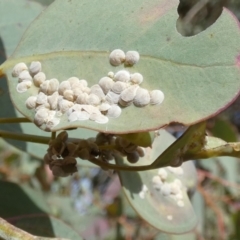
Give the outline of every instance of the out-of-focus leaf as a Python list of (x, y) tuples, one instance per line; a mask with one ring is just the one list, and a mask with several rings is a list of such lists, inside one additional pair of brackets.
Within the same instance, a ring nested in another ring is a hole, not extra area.
[(227, 142), (236, 142), (237, 140), (237, 131), (234, 127), (229, 121), (219, 118), (217, 118), (214, 123), (214, 124), (213, 128), (210, 129), (213, 135), (214, 136), (218, 138), (222, 139)]
[(8, 218), (15, 217), (23, 215), (36, 214), (42, 214), (48, 211), (48, 206), (42, 194), (26, 186), (21, 186), (14, 183), (8, 182), (0, 181), (0, 191), (1, 195), (0, 200), (0, 216), (3, 218)]
[(154, 240), (197, 240), (196, 236), (193, 232), (189, 232), (191, 233), (188, 233), (180, 235), (173, 235), (162, 233), (160, 233), (156, 238), (155, 236)]
[(123, 134), (117, 135), (139, 146), (146, 148), (151, 146), (154, 139), (154, 132), (142, 132), (138, 133)]
[[(179, 234), (187, 232), (191, 230), (195, 227), (197, 220), (187, 195), (186, 188), (180, 189), (183, 196), (184, 207), (179, 207), (174, 199), (169, 196), (163, 196), (162, 193), (154, 188), (152, 180), (154, 176), (158, 175), (158, 169), (154, 170), (136, 172), (120, 171), (119, 174), (123, 189), (124, 192), (130, 203), (140, 216), (151, 225), (162, 231), (175, 234)], [(160, 136), (156, 137), (153, 143), (152, 149), (147, 147), (144, 157), (138, 162), (140, 162), (133, 165), (138, 165), (151, 164), (157, 156), (161, 154), (175, 139), (172, 135), (163, 130), (160, 130)], [(166, 182), (170, 183), (176, 179), (179, 179), (185, 187), (191, 186), (191, 189), (196, 183), (196, 172), (192, 162), (187, 162), (182, 165), (183, 175), (178, 175), (173, 173), (170, 168), (164, 168), (168, 175)], [(140, 196), (143, 188), (145, 184), (148, 190), (144, 199)], [(119, 158), (117, 161), (118, 164), (123, 164), (123, 160)]]
[(193, 207), (198, 218), (198, 222), (197, 229), (199, 233), (203, 234), (203, 230), (205, 225), (205, 207), (206, 207), (205, 204), (203, 197), (197, 190), (192, 197), (191, 200)]
[(10, 223), (14, 224), (15, 226), (20, 228), (34, 235), (42, 236), (47, 237), (58, 237), (65, 238), (73, 240), (82, 240), (81, 236), (77, 232), (60, 220), (50, 216), (44, 215), (35, 215), (30, 216), (24, 216), (14, 219), (10, 220)]
[(60, 123), (52, 129), (53, 131), (65, 128), (82, 127), (104, 132), (115, 133), (125, 133), (157, 129), (172, 122), (178, 122), (186, 125), (190, 125), (208, 118), (223, 110), (238, 96), (240, 86), (239, 67), (239, 40), (240, 36), (235, 17), (229, 12), (224, 10), (218, 21), (206, 30), (193, 37), (183, 37), (176, 29), (178, 0), (155, 0), (150, 2), (141, 0), (130, 1), (106, 0), (102, 1), (74, 0), (68, 1), (56, 0), (32, 24), (23, 37), (16, 51), (8, 61), (1, 66), (2, 71), (7, 75), (11, 97), (15, 105), (23, 115), (32, 120), (35, 112), (27, 109), (24, 103), (27, 97), (37, 93), (38, 89), (33, 86), (26, 92), (19, 95), (16, 91), (16, 79), (12, 78), (11, 73), (12, 67), (21, 60), (28, 64), (33, 60), (40, 60), (48, 79), (56, 78), (62, 81), (72, 76), (77, 76), (88, 80), (90, 85), (96, 84), (101, 77), (105, 76), (110, 71), (115, 72), (125, 67), (114, 67), (109, 64), (108, 57), (110, 51), (117, 48), (128, 50), (136, 50), (140, 52), (141, 58), (140, 62), (131, 68), (127, 68), (131, 73), (136, 72), (142, 73), (144, 77), (143, 87), (149, 89), (162, 89), (165, 95), (165, 100), (161, 105), (138, 108), (131, 106), (123, 109), (121, 116), (116, 119), (112, 119), (106, 124), (101, 124), (91, 121), (81, 121), (69, 122), (65, 113), (61, 118)]
[(54, 237), (59, 236), (68, 238), (76, 240), (81, 239), (79, 235), (73, 230), (65, 224), (59, 220), (51, 217), (46, 214), (49, 212), (49, 207), (44, 197), (41, 193), (36, 191), (25, 185), (21, 186), (14, 183), (0, 181), (0, 191), (1, 195), (0, 200), (0, 217), (1, 217), (7, 220), (12, 224), (34, 235), (49, 237)]
[(54, 2), (54, 0), (29, 0), (33, 2), (38, 2), (40, 4), (44, 6), (47, 6)]

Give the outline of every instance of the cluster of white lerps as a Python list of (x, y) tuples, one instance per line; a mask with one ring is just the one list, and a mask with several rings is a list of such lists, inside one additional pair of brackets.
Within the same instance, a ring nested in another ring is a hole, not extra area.
[[(182, 175), (183, 175), (183, 171), (182, 167), (167, 167), (165, 168), (160, 168), (157, 175), (153, 176), (151, 182), (153, 189), (154, 189), (159, 192), (162, 196), (171, 198), (172, 199), (176, 202), (177, 206), (182, 207), (184, 207), (183, 195), (183, 191), (185, 187), (182, 184), (181, 180), (176, 177)], [(139, 193), (139, 197), (143, 199), (145, 198), (146, 194), (149, 194), (149, 190), (147, 186), (143, 184), (142, 189)], [(171, 174), (175, 176), (174, 180), (170, 182), (167, 178), (168, 178), (169, 174), (171, 175)], [(168, 220), (172, 220), (172, 216), (167, 216)]]
[[(107, 123), (110, 118), (115, 118), (119, 117), (122, 111), (122, 107), (127, 107), (133, 103), (136, 107), (143, 107), (149, 104), (155, 105), (161, 104), (164, 99), (164, 95), (162, 91), (158, 90), (149, 91), (139, 86), (143, 80), (143, 76), (139, 73), (131, 73), (126, 70), (117, 71), (116, 73), (110, 72), (99, 80), (98, 84), (89, 87), (87, 81), (76, 77), (72, 77), (64, 81), (60, 82), (54, 78), (47, 81), (45, 73), (42, 70), (41, 62), (31, 62), (29, 69), (25, 63), (19, 63), (13, 68), (12, 77), (18, 77), (17, 91), (21, 93), (25, 92), (33, 85), (39, 89), (38, 94), (30, 97), (26, 100), (26, 108), (35, 110), (35, 123), (42, 128), (46, 130), (50, 130), (60, 122), (60, 117), (64, 114), (66, 114), (70, 123), (79, 120), (91, 120), (103, 124)], [(117, 66), (123, 63), (127, 66), (131, 66), (137, 63), (140, 57), (138, 52), (134, 51), (130, 51), (125, 54), (122, 50), (116, 49), (110, 53), (109, 60), (113, 66)]]

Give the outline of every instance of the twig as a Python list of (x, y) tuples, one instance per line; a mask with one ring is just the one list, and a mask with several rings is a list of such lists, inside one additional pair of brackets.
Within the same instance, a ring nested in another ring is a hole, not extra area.
[(230, 182), (221, 178), (217, 176), (212, 174), (212, 173), (202, 170), (198, 170), (198, 174), (203, 175), (205, 177), (207, 177), (213, 180), (218, 182), (222, 185), (226, 187), (230, 187), (235, 188), (239, 190), (240, 190), (240, 185), (235, 183)]
[(49, 144), (50, 138), (46, 137), (32, 135), (28, 134), (14, 133), (6, 131), (1, 131), (0, 129), (0, 137), (10, 139), (18, 140), (20, 141), (31, 142), (43, 144)]
[(26, 123), (31, 122), (29, 119), (25, 118), (0, 118), (0, 124), (8, 123), (6, 124), (13, 123)]

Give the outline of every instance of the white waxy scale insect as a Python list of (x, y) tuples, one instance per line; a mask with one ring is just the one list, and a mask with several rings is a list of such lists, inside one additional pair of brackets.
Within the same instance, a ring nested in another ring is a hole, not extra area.
[(160, 104), (162, 103), (164, 99), (164, 95), (162, 91), (160, 90), (153, 90), (149, 92), (150, 96), (150, 104), (155, 105)]
[(156, 189), (158, 191), (160, 191), (163, 185), (163, 183), (160, 177), (159, 176), (155, 176), (152, 178), (153, 188)]
[(125, 60), (125, 53), (120, 49), (116, 49), (112, 51), (109, 56), (109, 60), (110, 64), (114, 66), (118, 66), (122, 64)]
[(82, 86), (84, 85), (80, 83), (80, 81), (77, 83), (75, 83), (71, 85), (70, 83), (71, 89), (72, 90), (74, 91), (76, 89), (81, 90), (83, 92), (85, 88), (85, 86)]
[(73, 112), (72, 112), (68, 118), (69, 121), (71, 122), (79, 120), (81, 121), (85, 120), (89, 120), (90, 114), (84, 111), (75, 111)]
[(53, 110), (49, 110), (48, 113), (48, 117), (46, 121), (46, 122), (50, 121), (55, 117), (56, 111)]
[(185, 203), (184, 205), (184, 201), (180, 200), (179, 201), (178, 199), (177, 204), (179, 207), (184, 207)]
[(156, 185), (162, 186), (163, 184), (162, 180), (161, 180), (160, 176), (156, 175), (154, 177), (153, 175), (152, 182), (155, 186)]
[(43, 82), (40, 86), (40, 91), (44, 93), (45, 94), (47, 94), (49, 86), (49, 80), (47, 80)]
[(53, 94), (47, 97), (49, 105), (50, 105), (50, 109), (55, 110), (57, 109), (59, 96), (58, 92), (54, 92)]
[(134, 105), (137, 107), (143, 107), (149, 104), (150, 102), (150, 97), (149, 93), (146, 89), (142, 88), (139, 87), (136, 92), (136, 95), (134, 99), (133, 100)]
[(114, 83), (113, 79), (108, 77), (104, 77), (99, 80), (99, 84), (102, 89), (104, 93), (105, 94), (109, 93), (108, 92), (112, 87), (112, 86)]
[(70, 82), (65, 80), (66, 81), (62, 81), (59, 86), (58, 91), (60, 95), (63, 95), (64, 91), (67, 90), (71, 90), (71, 86)]
[(44, 108), (40, 108), (42, 109), (39, 109), (36, 113), (34, 117), (34, 122), (37, 126), (41, 126), (43, 124), (47, 122), (49, 113), (49, 110)]
[(176, 179), (172, 182), (177, 185), (181, 188), (182, 186), (182, 184), (181, 180), (177, 179)]
[(32, 109), (36, 107), (36, 103), (37, 97), (35, 96), (31, 96), (26, 100), (25, 104), (28, 109)]
[(164, 196), (169, 196), (171, 193), (171, 188), (169, 184), (168, 183), (164, 183), (161, 187), (161, 194)]
[(164, 181), (167, 179), (168, 175), (167, 171), (163, 168), (161, 168), (158, 170), (158, 174), (163, 182)]
[(31, 62), (29, 69), (30, 74), (33, 76), (40, 72), (41, 72), (42, 68), (41, 63), (38, 61), (35, 61)]
[(19, 83), (18, 83), (16, 88), (17, 92), (22, 93), (26, 92), (31, 86), (32, 85), (32, 81), (24, 81)]
[(182, 175), (183, 174), (183, 170), (182, 167), (169, 167), (171, 166), (167, 167), (168, 170), (173, 173), (177, 175)]
[(72, 77), (66, 80), (70, 83), (70, 85), (73, 90), (73, 87), (81, 83), (79, 81), (79, 78), (76, 77)]
[(82, 109), (90, 114), (95, 113), (93, 114), (101, 115), (101, 113), (97, 107), (90, 105), (82, 105), (82, 107), (81, 105)]
[(135, 64), (139, 61), (140, 57), (139, 53), (136, 51), (129, 51), (126, 53), (125, 64), (125, 65), (129, 66), (133, 66)]
[(74, 104), (73, 102), (63, 99), (59, 101), (58, 102), (58, 107), (62, 113), (63, 113), (67, 112), (69, 108), (71, 108)]
[(35, 76), (34, 74), (33, 80), (34, 84), (36, 87), (40, 87), (41, 84), (46, 80), (46, 76), (45, 73), (41, 72), (37, 73)]
[(117, 72), (114, 77), (114, 81), (129, 82), (130, 80), (130, 73), (127, 71), (125, 70), (121, 70)]
[(132, 103), (134, 98), (135, 98), (137, 90), (140, 87), (137, 85), (133, 85), (129, 87), (122, 91), (120, 95), (120, 102), (119, 100), (120, 105), (124, 106), (122, 107), (128, 106)]
[(43, 104), (47, 103), (48, 99), (47, 95), (42, 92), (38, 92), (40, 93), (37, 95), (36, 103), (39, 104)]
[(79, 95), (76, 100), (76, 103), (81, 104), (87, 104), (88, 94), (87, 93), (83, 93)]
[(65, 90), (63, 94), (63, 96), (66, 100), (73, 101), (74, 101), (74, 95), (73, 90), (68, 90), (70, 89), (66, 90)]
[(181, 192), (177, 194), (176, 193), (175, 198), (178, 200), (182, 200), (183, 198), (183, 196)]
[(144, 183), (142, 186), (142, 191), (146, 193), (147, 191), (148, 193), (148, 188)]
[(43, 104), (37, 105), (35, 109), (35, 113), (36, 112), (40, 109), (42, 108), (50, 110), (50, 104), (47, 102), (46, 102)]
[(13, 77), (19, 77), (19, 75), (22, 71), (27, 70), (28, 70), (28, 68), (26, 64), (22, 62), (17, 64), (16, 64), (13, 69), (12, 74)]
[(171, 194), (177, 195), (178, 194), (182, 191), (181, 190), (179, 186), (180, 185), (178, 185), (173, 182), (173, 183), (170, 184), (171, 190)]
[(47, 90), (47, 94), (50, 95), (57, 91), (58, 91), (59, 85), (59, 81), (55, 78), (49, 80), (49, 85)]
[(60, 119), (55, 117), (53, 118), (46, 123), (46, 131), (51, 131), (52, 128), (56, 126), (60, 123)]
[(85, 93), (90, 94), (91, 90), (89, 87), (84, 87), (82, 91)]
[(97, 96), (98, 96), (101, 101), (105, 99), (105, 95), (101, 87), (97, 84), (93, 85), (90, 89), (91, 89), (90, 95), (91, 93), (96, 95)]
[(85, 88), (88, 87), (88, 83), (85, 79), (81, 79), (80, 81), (79, 79), (79, 83)]
[(108, 109), (106, 116), (110, 118), (117, 118), (121, 115), (122, 109), (117, 105), (112, 105), (110, 109)]
[(25, 81), (32, 81), (32, 77), (28, 71), (29, 70), (25, 70), (23, 71), (19, 74), (18, 81), (19, 83)]
[(101, 124), (105, 124), (109, 121), (108, 117), (105, 116), (101, 114), (102, 115), (97, 115), (95, 118), (95, 122)]
[(110, 109), (111, 107), (111, 105), (105, 102), (101, 103), (98, 107), (98, 109), (102, 112), (104, 112)]
[(145, 197), (145, 192), (141, 191), (140, 193), (139, 191), (139, 197), (142, 199), (146, 198)]
[(84, 110), (83, 107), (83, 105), (79, 104), (74, 104), (73, 107), (72, 107), (68, 110), (72, 109), (74, 111), (80, 111)]
[(73, 88), (72, 91), (73, 91), (74, 101), (79, 97), (77, 96), (79, 96), (84, 93), (82, 91), (80, 88)]
[(108, 77), (113, 79), (114, 77), (114, 72), (110, 71), (110, 73), (109, 71), (107, 75)]
[(103, 114), (94, 113), (90, 113), (90, 115), (89, 119), (93, 121), (94, 121), (99, 117), (97, 116), (101, 115)]
[(128, 87), (127, 83), (118, 81), (116, 82), (115, 82), (112, 86), (111, 90), (115, 93), (119, 94)]
[(135, 84), (139, 84), (139, 85), (143, 82), (143, 78), (142, 74), (138, 73), (134, 73), (130, 75), (130, 81)]
[(90, 94), (89, 95), (87, 99), (87, 104), (95, 106), (99, 105), (101, 101), (99, 97), (96, 95), (92, 93)]
[(117, 104), (119, 102), (120, 96), (120, 95), (115, 93), (111, 91), (109, 91), (106, 96), (106, 101), (110, 104)]

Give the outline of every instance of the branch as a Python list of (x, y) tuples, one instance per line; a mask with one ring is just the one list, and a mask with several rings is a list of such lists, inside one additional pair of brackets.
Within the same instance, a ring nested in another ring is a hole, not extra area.
[(14, 133), (6, 131), (1, 131), (0, 129), (0, 137), (8, 139), (12, 139), (21, 141), (30, 142), (38, 143), (43, 144), (49, 144), (50, 138), (46, 137), (32, 135), (28, 134)]
[(24, 118), (0, 118), (0, 124), (3, 124), (8, 123), (6, 124), (13, 123), (25, 123), (32, 122), (28, 119), (23, 117)]
[(0, 237), (4, 239), (5, 240), (68, 240), (70, 239), (58, 238), (52, 238), (40, 237), (32, 235), (12, 225), (6, 221), (4, 219), (0, 218)]
[(203, 159), (215, 157), (228, 156), (233, 157), (240, 158), (240, 142), (228, 142), (228, 143), (220, 139), (213, 137), (206, 136), (205, 139), (205, 144), (203, 148), (196, 152), (186, 152), (183, 157), (185, 162), (186, 161), (192, 159)]

